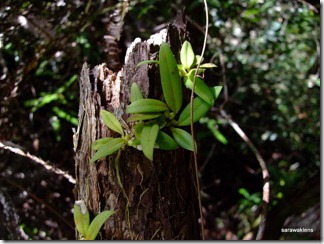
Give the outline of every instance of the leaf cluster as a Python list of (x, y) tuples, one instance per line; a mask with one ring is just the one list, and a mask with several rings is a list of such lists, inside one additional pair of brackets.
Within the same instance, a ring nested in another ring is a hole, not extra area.
[(76, 201), (74, 205), (74, 220), (76, 227), (78, 231), (82, 236), (85, 240), (95, 240), (95, 239), (99, 232), (102, 226), (107, 219), (114, 214), (114, 211), (107, 211), (109, 210), (104, 211), (99, 214), (90, 222), (90, 215), (88, 210), (84, 202), (80, 200), (81, 201)]
[[(112, 113), (104, 110), (101, 111), (101, 116), (106, 126), (112, 130), (120, 134), (121, 138), (103, 138), (96, 141), (92, 146), (97, 151), (90, 161), (91, 163), (99, 159), (107, 156), (113, 153), (127, 145), (142, 150), (144, 154), (149, 160), (153, 160), (153, 152), (155, 148), (163, 150), (174, 150), (181, 147), (187, 150), (193, 151), (194, 147), (192, 139), (192, 135), (181, 127), (189, 126), (191, 122), (190, 107), (190, 103), (183, 107), (183, 84), (186, 88), (193, 89), (194, 76), (201, 57), (194, 54), (191, 44), (186, 40), (182, 46), (180, 54), (181, 64), (177, 64), (176, 60), (168, 44), (162, 42), (159, 52), (159, 60), (150, 61), (146, 60), (139, 63), (138, 66), (151, 63), (155, 63), (159, 65), (160, 76), (164, 100), (162, 101), (150, 98), (144, 98), (142, 93), (137, 83), (133, 83), (131, 87), (131, 104), (127, 107), (126, 112), (130, 114), (127, 122), (132, 124), (132, 134), (125, 134), (119, 121)], [(219, 95), (222, 88), (221, 86), (208, 87), (200, 75), (196, 81), (196, 86), (194, 90), (196, 96), (193, 102), (194, 115), (192, 119), (196, 122), (207, 113), (212, 106)], [(201, 65), (197, 74), (202, 74), (206, 68), (214, 68), (214, 64), (207, 63)]]

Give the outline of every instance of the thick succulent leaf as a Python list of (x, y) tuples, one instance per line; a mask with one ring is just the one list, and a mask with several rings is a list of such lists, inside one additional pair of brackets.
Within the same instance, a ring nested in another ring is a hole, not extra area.
[(140, 88), (137, 83), (134, 82), (131, 87), (131, 102), (135, 102), (136, 100), (143, 99), (143, 96), (141, 91)]
[(182, 86), (176, 61), (174, 56), (170, 48), (167, 44), (163, 42), (160, 47), (159, 58), (160, 63), (159, 64), (160, 73), (162, 88), (164, 97), (169, 108), (176, 114), (180, 109), (182, 105), (183, 96), (182, 95)]
[[(194, 92), (196, 95), (200, 97), (206, 102), (210, 105), (213, 105), (215, 100), (214, 101), (214, 97), (210, 89), (202, 79), (198, 77), (196, 77), (196, 82)], [(193, 85), (194, 75), (189, 75), (184, 78), (185, 86), (190, 89), (192, 90)]]
[(155, 99), (139, 99), (129, 105), (126, 110), (127, 113), (156, 113), (163, 112), (168, 110), (168, 106), (163, 102)]
[(180, 53), (180, 59), (183, 66), (188, 70), (189, 70), (194, 63), (195, 61), (195, 55), (191, 45), (188, 41), (185, 41), (182, 46)]
[(154, 146), (159, 130), (159, 126), (156, 124), (145, 124), (143, 127), (140, 140), (141, 142), (142, 151), (147, 158), (152, 161), (153, 159), (153, 154)]
[(85, 201), (80, 200), (78, 201), (76, 201), (74, 205), (74, 213), (73, 211), (74, 218), (74, 222), (79, 233), (84, 237), (86, 236), (86, 233), (90, 223), (90, 215), (88, 211), (84, 202)]
[[(196, 97), (193, 102), (193, 121), (194, 123), (197, 121), (207, 113), (211, 107), (211, 105), (207, 104), (204, 100), (199, 97)], [(191, 124), (190, 111), (190, 102), (183, 110), (180, 115), (177, 124), (177, 126), (188, 126)]]
[(101, 146), (101, 145), (105, 144), (114, 138), (110, 137), (105, 137), (107, 138), (102, 138), (97, 140), (93, 143), (92, 144), (91, 146), (93, 150), (98, 150)]
[(173, 137), (179, 146), (183, 148), (188, 150), (193, 151), (193, 146), (192, 135), (186, 131), (182, 129), (173, 127), (172, 126), (171, 130)]
[(105, 110), (101, 110), (100, 113), (101, 116), (106, 126), (110, 129), (124, 136), (124, 132), (120, 123), (116, 117), (115, 116), (115, 115), (110, 112)]
[(92, 163), (99, 159), (100, 159), (112, 154), (121, 148), (126, 142), (124, 139), (120, 138), (113, 138), (113, 139), (104, 144), (100, 146), (98, 150), (93, 156), (90, 160), (90, 163)]
[(137, 114), (132, 114), (127, 120), (127, 122), (141, 121), (146, 120), (153, 119), (163, 115), (162, 113), (153, 113), (143, 114), (139, 114), (135, 113)]
[(106, 210), (108, 211), (104, 211), (99, 214), (94, 218), (89, 227), (85, 236), (85, 239), (88, 240), (95, 240), (95, 239), (99, 232), (102, 226), (107, 219), (114, 214), (114, 211), (110, 211)]
[(156, 141), (156, 143), (159, 147), (159, 149), (166, 150), (176, 150), (174, 149), (178, 148), (178, 144), (174, 141), (174, 139), (167, 134), (161, 131), (159, 131)]

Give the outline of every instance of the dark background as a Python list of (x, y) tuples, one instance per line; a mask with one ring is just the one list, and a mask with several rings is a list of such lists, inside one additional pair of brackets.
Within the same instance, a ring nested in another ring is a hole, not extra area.
[[(319, 2), (260, 0), (241, 1), (237, 0), (208, 0), (210, 24), (205, 61), (215, 63), (217, 68), (205, 72), (205, 80), (210, 85), (223, 85), (228, 89), (228, 96), (224, 90), (215, 105), (197, 127), (198, 151), (207, 239), (254, 239), (260, 220), (260, 204), (262, 200), (262, 173), (254, 153), (230, 125), (228, 120), (221, 115), (221, 111), (226, 112), (241, 128), (260, 152), (266, 162), (270, 173), (271, 197), (266, 233), (267, 239), (300, 240), (320, 239), (320, 67), (320, 16)], [(5, 0), (0, 2), (0, 141), (41, 158), (50, 164), (74, 175), (72, 128), (76, 128), (79, 96), (77, 77), (85, 60), (93, 66), (107, 61), (103, 37), (106, 33), (105, 24), (106, 18), (114, 9), (115, 1), (25, 1)], [(45, 169), (26, 158), (0, 147), (0, 191), (15, 213), (17, 224), (31, 240), (75, 239), (75, 233), (72, 212), (74, 200), (72, 191), (74, 186), (64, 178)], [(164, 28), (185, 5), (191, 44), (197, 54), (201, 52), (204, 35), (205, 15), (202, 1), (170, 0), (136, 0), (131, 2), (129, 11), (126, 16), (120, 44), (122, 49), (121, 58), (127, 47), (136, 37), (146, 38)], [(312, 233), (282, 233), (280, 228), (299, 228), (312, 228)], [(11, 239), (10, 233), (1, 233), (1, 239)], [(3, 214), (1, 222), (7, 221)]]

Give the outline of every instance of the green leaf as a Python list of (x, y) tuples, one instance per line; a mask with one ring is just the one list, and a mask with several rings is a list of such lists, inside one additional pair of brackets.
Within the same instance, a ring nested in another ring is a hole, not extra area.
[(198, 65), (198, 63), (203, 61), (203, 57), (199, 56), (201, 55), (196, 55), (195, 57), (195, 61), (194, 65)]
[(136, 138), (131, 138), (133, 139), (128, 140), (127, 145), (133, 147), (137, 149), (137, 146), (140, 145), (140, 140)]
[(78, 124), (78, 118), (71, 115), (71, 114), (56, 106), (52, 107), (53, 112), (60, 118), (64, 119), (72, 124), (77, 126)]
[(75, 202), (74, 207), (73, 216), (74, 214), (74, 222), (78, 231), (81, 235), (85, 237), (90, 223), (90, 215), (88, 211), (84, 202), (85, 201), (80, 200)]
[[(196, 95), (200, 97), (206, 102), (212, 106), (214, 103), (214, 97), (210, 89), (201, 78), (197, 77), (196, 78), (196, 82), (194, 92)], [(194, 75), (189, 75), (184, 78), (185, 86), (190, 89), (192, 90), (193, 85)]]
[(121, 148), (126, 142), (124, 139), (120, 138), (113, 138), (113, 139), (102, 145), (98, 148), (98, 150), (90, 160), (90, 163), (92, 163), (99, 159), (100, 159), (112, 154)]
[(97, 140), (93, 143), (92, 144), (91, 146), (93, 150), (98, 150), (102, 145), (107, 143), (108, 142), (114, 138), (110, 137), (105, 137), (107, 138), (102, 138)]
[(176, 114), (180, 109), (182, 105), (183, 96), (182, 95), (182, 86), (176, 61), (170, 48), (167, 44), (163, 42), (160, 48), (159, 56), (160, 66), (159, 64), (162, 88), (164, 97), (169, 108)]
[(213, 86), (215, 87), (211, 87), (210, 89), (213, 95), (215, 100), (217, 99), (221, 92), (222, 88), (222, 86)]
[(193, 148), (192, 135), (186, 131), (182, 129), (173, 127), (172, 126), (171, 130), (173, 137), (179, 146), (183, 148), (188, 150), (193, 151)]
[(156, 141), (156, 143), (159, 147), (159, 149), (164, 150), (174, 150), (178, 148), (178, 144), (174, 141), (174, 139), (167, 134), (161, 131), (159, 131)]
[(157, 60), (146, 60), (139, 62), (136, 67), (138, 67), (145, 64), (150, 64), (155, 63), (159, 64), (159, 61)]
[(217, 121), (214, 119), (209, 119), (207, 123), (207, 126), (213, 134), (216, 139), (222, 143), (226, 145), (227, 143), (228, 145), (228, 141), (224, 135), (220, 132), (218, 128)]
[(250, 196), (249, 192), (244, 188), (240, 188), (239, 191), (240, 194), (244, 196), (244, 197), (248, 199)]
[(127, 122), (131, 122), (145, 120), (153, 119), (158, 117), (162, 115), (162, 113), (156, 113), (140, 114), (136, 114), (138, 113), (131, 115), (127, 120)]
[[(211, 106), (204, 101), (204, 100), (199, 97), (196, 97), (193, 102), (193, 121), (194, 123), (197, 121), (207, 113), (211, 107)], [(191, 124), (190, 115), (190, 102), (183, 110), (180, 115), (177, 124), (179, 126), (188, 126)]]
[(134, 82), (131, 87), (131, 102), (135, 102), (136, 100), (143, 99), (143, 96), (141, 91), (140, 88), (137, 83)]
[(213, 68), (217, 67), (215, 64), (211, 63), (203, 63), (205, 64), (201, 64), (200, 67), (201, 68)]
[(89, 227), (85, 236), (85, 239), (88, 240), (95, 240), (95, 239), (99, 232), (102, 226), (107, 219), (114, 214), (114, 211), (110, 211), (106, 210), (108, 211), (104, 211), (99, 214), (94, 218)]
[(117, 118), (116, 118), (114, 114), (105, 110), (101, 110), (100, 113), (101, 116), (103, 120), (105, 125), (110, 129), (124, 136), (124, 132), (120, 123)]
[(139, 140), (141, 139), (141, 134), (144, 126), (144, 122), (142, 121), (138, 122), (135, 126), (134, 133), (136, 138)]
[(153, 154), (154, 146), (159, 130), (159, 126), (156, 124), (145, 124), (142, 130), (141, 137), (140, 139), (141, 143), (142, 150), (144, 154), (148, 159), (152, 161), (153, 159)]
[(187, 72), (183, 65), (179, 64), (177, 66), (179, 71), (179, 75), (182, 77), (186, 76), (187, 74)]
[(189, 70), (194, 63), (195, 59), (195, 55), (191, 45), (188, 41), (185, 41), (182, 46), (180, 53), (180, 59), (183, 66), (188, 70)]
[(140, 99), (135, 101), (128, 106), (126, 110), (127, 113), (154, 113), (163, 112), (168, 110), (168, 106), (163, 102), (155, 99)]

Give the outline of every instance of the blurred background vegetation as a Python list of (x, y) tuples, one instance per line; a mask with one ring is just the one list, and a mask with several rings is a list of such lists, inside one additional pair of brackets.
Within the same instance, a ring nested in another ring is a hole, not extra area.
[[(254, 239), (260, 218), (260, 204), (262, 200), (262, 173), (255, 155), (230, 125), (225, 113), (238, 124), (262, 155), (270, 172), (271, 198), (265, 235), (266, 239), (320, 239), (320, 25), (319, 2), (272, 0), (208, 0), (210, 21), (208, 42), (205, 60), (215, 63), (218, 67), (206, 73), (206, 80), (211, 84), (224, 86), (222, 94), (206, 118), (201, 120), (197, 130), (204, 211), (206, 222), (206, 238), (211, 239)], [(78, 79), (82, 64), (86, 61), (93, 66), (107, 61), (103, 37), (106, 32), (104, 23), (107, 16), (114, 9), (115, 1), (77, 0), (38, 1), (4, 0), (0, 2), (0, 95), (0, 140), (37, 156), (57, 167), (74, 175), (72, 128), (76, 128), (79, 98)], [(27, 159), (0, 148), (0, 191), (5, 193), (19, 217), (19, 225), (30, 239), (75, 239), (75, 234), (71, 210), (73, 205), (73, 185), (62, 177), (49, 172)], [(146, 38), (164, 28), (175, 16), (177, 11), (185, 8), (191, 40), (196, 53), (201, 52), (205, 20), (202, 1), (176, 0), (133, 0), (126, 16), (120, 44), (123, 50), (137, 37)], [(294, 228), (301, 227), (314, 229), (312, 233), (282, 233), (281, 228)], [(10, 239), (10, 235), (6, 234), (0, 239)]]

